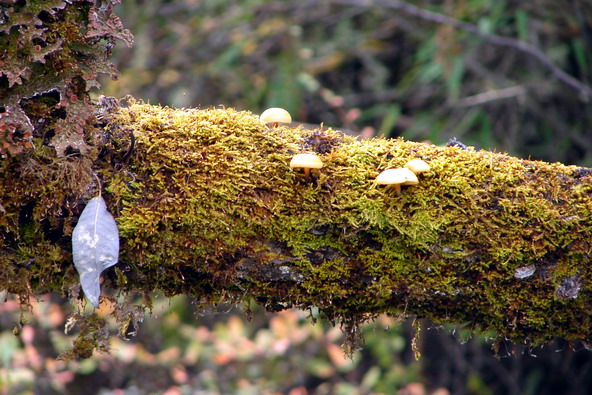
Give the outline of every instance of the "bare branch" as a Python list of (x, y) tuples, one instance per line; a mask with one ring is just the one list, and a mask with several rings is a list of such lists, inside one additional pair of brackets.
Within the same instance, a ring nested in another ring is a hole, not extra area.
[(578, 80), (564, 71), (549, 59), (541, 49), (527, 43), (514, 39), (497, 35), (484, 33), (475, 25), (463, 22), (447, 16), (425, 10), (404, 2), (395, 0), (331, 0), (335, 4), (363, 7), (379, 6), (402, 11), (417, 18), (436, 23), (449, 25), (476, 35), (486, 41), (495, 45), (510, 47), (527, 54), (535, 58), (559, 80), (580, 92), (583, 101), (588, 101), (592, 96), (592, 88)]
[(511, 98), (524, 95), (526, 91), (525, 87), (518, 85), (520, 86), (516, 86), (497, 90), (492, 90), (467, 97), (458, 101), (454, 106), (459, 107), (467, 107), (479, 105), (487, 103), (493, 101)]

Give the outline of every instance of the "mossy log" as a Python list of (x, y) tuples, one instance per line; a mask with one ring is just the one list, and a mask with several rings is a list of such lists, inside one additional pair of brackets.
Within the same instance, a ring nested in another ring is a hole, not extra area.
[[(589, 340), (592, 336), (590, 249), (592, 226), (591, 169), (520, 159), (496, 152), (380, 138), (361, 140), (330, 129), (311, 130), (283, 126), (267, 127), (254, 114), (226, 109), (170, 109), (138, 103), (112, 110), (102, 128), (86, 131), (87, 149), (61, 157), (39, 138), (34, 148), (0, 162), (0, 287), (22, 298), (55, 290), (79, 298), (78, 278), (71, 260), (71, 234), (81, 209), (100, 189), (119, 227), (121, 242), (120, 263), (103, 274), (103, 290), (116, 289), (124, 293), (161, 291), (168, 296), (183, 294), (195, 298), (198, 305), (229, 301), (255, 300), (270, 311), (317, 307), (324, 317), (345, 323), (353, 332), (359, 323), (378, 314), (426, 317), (437, 323), (468, 324), (477, 331), (489, 331), (499, 338), (538, 345), (556, 338)], [(432, 170), (419, 176), (419, 185), (404, 187), (400, 196), (373, 182), (383, 169), (400, 167), (415, 157), (427, 161)], [(325, 165), (308, 176), (289, 168), (290, 158), (301, 152), (317, 153)]]

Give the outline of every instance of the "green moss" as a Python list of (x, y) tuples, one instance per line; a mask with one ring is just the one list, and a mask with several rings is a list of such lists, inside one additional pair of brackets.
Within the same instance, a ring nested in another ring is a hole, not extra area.
[[(125, 243), (124, 252), (144, 270), (171, 267), (189, 267), (209, 282), (207, 293), (247, 287), (252, 294), (268, 300), (282, 300), (286, 305), (319, 305), (326, 316), (346, 318), (354, 312), (416, 313), (440, 321), (473, 322), (511, 338), (536, 340), (544, 332), (545, 317), (560, 305), (570, 305), (557, 298), (555, 289), (567, 275), (584, 276), (581, 261), (587, 259), (590, 211), (584, 179), (576, 177), (576, 167), (520, 160), (501, 154), (393, 140), (357, 140), (329, 129), (321, 132), (328, 148), (319, 154), (325, 164), (308, 183), (300, 173), (288, 169), (291, 156), (311, 147), (312, 132), (302, 129), (268, 128), (249, 112), (235, 112), (231, 109), (175, 110), (138, 104), (122, 110), (114, 122), (132, 127), (137, 142), (133, 163), (127, 170), (139, 185), (126, 188), (116, 176), (110, 188), (115, 206), (122, 208), (118, 221)], [(417, 186), (405, 188), (398, 197), (373, 183), (375, 176), (385, 168), (400, 167), (412, 158), (424, 158), (432, 167)], [(275, 281), (274, 277), (237, 276), (237, 258), (250, 256), (264, 275), (275, 261), (302, 275), (302, 281)], [(514, 279), (515, 269), (530, 264), (537, 266), (540, 272), (531, 279)], [(553, 335), (569, 336), (578, 332), (571, 327), (553, 328)], [(525, 317), (511, 327), (506, 324), (518, 315)], [(555, 260), (557, 255), (566, 256), (568, 264)], [(525, 288), (523, 284), (535, 284), (535, 288)]]
[[(395, 140), (358, 140), (330, 129), (313, 131), (288, 127), (268, 128), (255, 115), (230, 109), (178, 110), (134, 103), (116, 113), (107, 128), (111, 137), (104, 154), (92, 167), (103, 179), (108, 207), (117, 219), (121, 240), (120, 269), (109, 284), (144, 291), (160, 290), (167, 295), (191, 294), (200, 305), (225, 300), (240, 302), (253, 297), (271, 310), (317, 306), (326, 318), (354, 323), (381, 313), (427, 317), (439, 323), (468, 323), (477, 330), (496, 331), (500, 337), (537, 344), (556, 337), (589, 339), (590, 240), (592, 225), (589, 172), (573, 166), (515, 159), (503, 154)], [(412, 158), (423, 158), (432, 168), (420, 177), (420, 185), (404, 187), (400, 197), (375, 184), (374, 179), (384, 169), (402, 166)], [(313, 172), (310, 180), (288, 166), (293, 155), (306, 151), (317, 152), (326, 166)], [(530, 265), (537, 267), (534, 275), (521, 279), (514, 277), (517, 269)]]
[(62, 353), (58, 358), (67, 362), (77, 359), (84, 359), (92, 357), (95, 350), (102, 352), (109, 352), (109, 332), (107, 322), (95, 314), (84, 317), (76, 314), (69, 317), (66, 326), (66, 331), (70, 330), (75, 325), (80, 325), (80, 331), (77, 337), (74, 341), (74, 345), (72, 349)]

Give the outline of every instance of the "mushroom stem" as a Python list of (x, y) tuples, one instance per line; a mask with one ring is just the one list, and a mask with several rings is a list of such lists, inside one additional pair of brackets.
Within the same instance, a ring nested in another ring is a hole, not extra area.
[(395, 191), (396, 195), (399, 196), (401, 195), (401, 185), (399, 184), (393, 184), (392, 187)]
[(309, 168), (304, 168), (304, 173), (306, 181), (310, 181), (310, 173), (311, 169)]

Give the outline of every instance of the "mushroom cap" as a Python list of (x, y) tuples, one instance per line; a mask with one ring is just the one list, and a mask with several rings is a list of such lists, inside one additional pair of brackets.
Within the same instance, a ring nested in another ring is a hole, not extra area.
[(415, 185), (419, 183), (419, 182), (415, 174), (410, 170), (406, 168), (398, 168), (394, 169), (389, 169), (385, 170), (378, 175), (376, 179), (377, 184), (382, 185), (391, 185), (395, 184), (404, 185)]
[(318, 169), (323, 167), (323, 163), (317, 155), (313, 154), (298, 154), (293, 157), (290, 163), (290, 168), (311, 168)]
[(430, 170), (430, 166), (424, 161), (420, 159), (414, 159), (412, 160), (411, 160), (405, 164), (405, 168), (407, 168), (413, 172), (413, 173), (417, 174), (429, 171)]
[(260, 120), (266, 124), (273, 123), (291, 123), (292, 119), (289, 113), (285, 109), (279, 108), (269, 108), (263, 112), (260, 116)]

